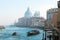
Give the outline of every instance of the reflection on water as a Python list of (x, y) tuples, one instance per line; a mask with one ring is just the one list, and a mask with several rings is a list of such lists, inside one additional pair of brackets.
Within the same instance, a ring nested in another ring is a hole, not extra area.
[[(0, 30), (0, 40), (41, 40), (43, 36), (42, 33), (43, 35), (43, 30), (42, 30), (35, 28), (28, 28), (16, 27), (7, 27), (4, 29)], [(28, 38), (27, 33), (29, 31), (34, 30), (35, 29), (40, 31), (40, 34), (33, 36), (29, 36)], [(12, 32), (13, 33), (16, 32), (17, 32), (17, 35), (16, 36), (12, 36)]]

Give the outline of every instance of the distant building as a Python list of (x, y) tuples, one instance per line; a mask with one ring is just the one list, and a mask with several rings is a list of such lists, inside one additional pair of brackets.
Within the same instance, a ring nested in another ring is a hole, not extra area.
[(38, 11), (35, 12), (33, 17), (29, 8), (27, 8), (27, 12), (26, 10), (24, 17), (18, 19), (18, 22), (14, 25), (19, 26), (23, 26), (30, 27), (28, 26), (33, 27), (41, 27), (45, 25), (44, 21), (46, 20), (42, 17), (40, 17), (40, 12)]
[(37, 11), (34, 13), (34, 17), (40, 17), (40, 13), (41, 12)]
[(25, 11), (25, 16), (23, 17), (27, 18), (30, 18), (32, 16), (31, 12), (29, 8), (28, 7), (26, 13)]
[(41, 17), (33, 17), (31, 18), (32, 22), (31, 26), (37, 27), (41, 27), (45, 26), (45, 22), (44, 24), (45, 19)]
[(18, 23), (17, 21), (16, 26), (24, 26), (28, 27), (26, 26), (30, 27), (28, 26), (33, 27), (40, 27), (45, 26), (45, 22), (44, 24), (45, 19), (41, 17), (35, 17), (27, 18), (23, 17), (23, 18), (18, 19)]

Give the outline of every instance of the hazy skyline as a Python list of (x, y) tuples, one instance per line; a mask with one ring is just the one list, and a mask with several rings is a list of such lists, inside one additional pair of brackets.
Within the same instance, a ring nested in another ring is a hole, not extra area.
[(35, 11), (40, 11), (40, 16), (44, 17), (45, 19), (46, 17), (46, 11), (49, 9), (53, 8), (57, 8), (57, 1), (59, 0), (0, 0), (0, 25), (4, 25), (13, 24), (16, 20), (17, 22), (18, 18), (20, 18), (24, 16), (24, 14), (28, 7), (29, 7), (32, 13), (33, 15)]

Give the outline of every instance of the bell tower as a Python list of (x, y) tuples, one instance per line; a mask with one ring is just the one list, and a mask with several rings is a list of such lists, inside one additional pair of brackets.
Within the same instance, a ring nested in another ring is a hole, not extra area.
[(58, 1), (58, 8), (60, 8), (60, 1)]

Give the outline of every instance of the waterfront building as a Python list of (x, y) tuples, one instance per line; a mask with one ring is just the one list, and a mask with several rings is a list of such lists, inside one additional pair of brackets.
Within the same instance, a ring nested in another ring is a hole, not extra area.
[(58, 28), (59, 25), (60, 27), (59, 23), (60, 25), (60, 1), (58, 1), (58, 8), (49, 9), (47, 12), (47, 16), (48, 24), (52, 24), (53, 26)]
[(58, 9), (57, 14), (58, 12), (57, 17), (57, 25), (59, 29), (60, 27), (60, 1), (58, 1)]
[(53, 24), (56, 28), (56, 20), (55, 22), (56, 18), (56, 13), (57, 9), (55, 8), (51, 9), (50, 8), (47, 12), (47, 20), (48, 26), (51, 26)]
[(18, 26), (24, 26), (28, 27), (26, 26), (35, 27), (41, 27), (45, 25), (44, 21), (46, 20), (42, 17), (36, 17), (26, 18), (24, 17), (17, 20), (19, 21), (15, 24)]
[(24, 18), (19, 18), (17, 23), (14, 25), (19, 26), (24, 26), (24, 20), (25, 22)]
[(45, 26), (45, 22), (44, 24), (45, 19), (42, 17), (32, 17), (31, 19), (32, 23), (31, 26), (37, 27), (41, 27)]
[[(57, 16), (58, 12), (57, 14), (58, 8), (52, 8), (54, 9), (49, 9), (47, 13), (47, 14), (48, 26), (50, 29), (51, 32), (52, 30), (51, 34), (56, 36), (57, 34), (55, 30), (53, 30), (55, 29), (51, 27), (57, 27), (55, 28), (59, 27), (57, 25)], [(53, 40), (56, 38), (54, 36)]]
[[(49, 19), (49, 21), (50, 21), (52, 25), (50, 25), (51, 29), (54, 29), (52, 31), (53, 35), (55, 35), (53, 39), (54, 40), (60, 40), (60, 1), (58, 1), (58, 8), (54, 8), (53, 7), (54, 11), (50, 13), (51, 15), (50, 17), (48, 13), (47, 18), (47, 20), (49, 16), (51, 19)], [(51, 16), (52, 16), (53, 17), (51, 17)], [(51, 22), (51, 20), (52, 20), (52, 21)], [(49, 23), (49, 22), (48, 21), (48, 23)]]
[(58, 29), (59, 33), (58, 31), (59, 40), (60, 40), (60, 1), (58, 1), (58, 6), (57, 17), (57, 25)]
[(16, 26), (30, 26), (31, 25), (31, 21), (30, 18), (28, 18), (22, 17), (24, 18), (19, 18), (17, 24), (16, 22)]

